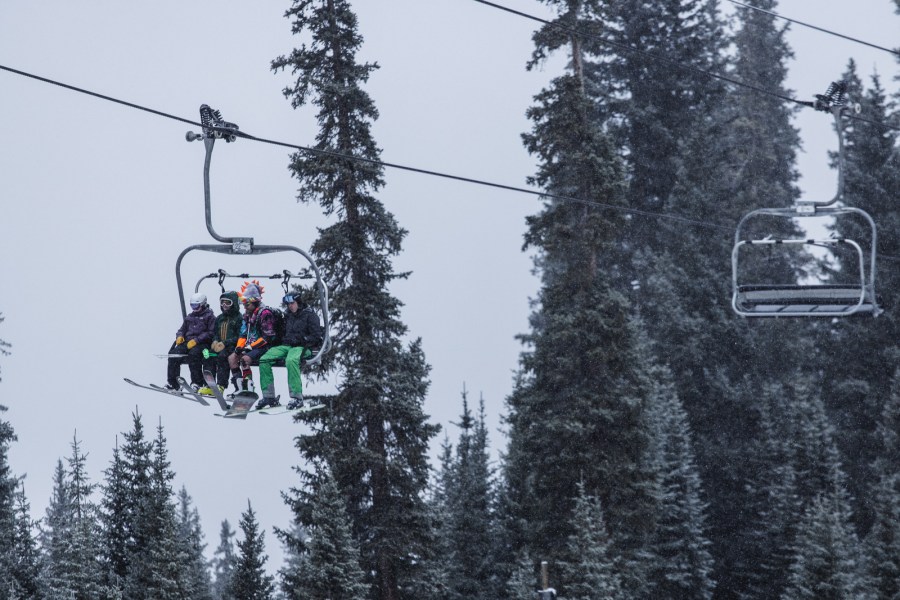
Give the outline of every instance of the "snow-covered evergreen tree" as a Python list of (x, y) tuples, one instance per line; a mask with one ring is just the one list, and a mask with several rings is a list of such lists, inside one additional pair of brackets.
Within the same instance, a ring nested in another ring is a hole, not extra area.
[(462, 413), (456, 426), (461, 429), (454, 454), (449, 442), (445, 443), (442, 461), (434, 496), (438, 517), (441, 522), (438, 536), (445, 589), (440, 597), (461, 600), (488, 594), (488, 590), (498, 590), (498, 575), (495, 563), (495, 542), (497, 534), (494, 516), (494, 496), (483, 397), (481, 400), (477, 417), (473, 415), (468, 403), (467, 392), (462, 390)]
[(605, 600), (624, 600), (628, 597), (623, 592), (621, 580), (618, 573), (611, 539), (606, 527), (599, 499), (587, 493), (583, 484), (579, 484), (578, 493), (572, 519), (574, 532), (568, 541), (566, 558), (560, 564), (562, 574), (565, 585), (561, 600), (592, 600), (599, 597)]
[(128, 563), (128, 549), (131, 531), (132, 510), (129, 478), (126, 470), (127, 466), (117, 444), (114, 448), (110, 464), (105, 471), (105, 478), (102, 486), (101, 513), (102, 545), (102, 560), (106, 577), (105, 582), (109, 588), (121, 591), (127, 571)]
[(34, 583), (30, 581), (28, 572), (20, 572), (19, 553), (25, 550), (19, 546), (22, 541), (22, 534), (19, 524), (21, 515), (17, 509), (25, 499), (18, 499), (19, 478), (14, 476), (8, 460), (10, 444), (18, 439), (11, 424), (1, 417), (7, 408), (0, 404), (0, 600), (12, 600), (14, 594), (21, 595), (33, 588)]
[[(311, 249), (332, 290), (333, 361), (341, 375), (336, 396), (328, 399), (330, 410), (306, 414), (303, 418), (315, 426), (313, 434), (298, 439), (298, 448), (306, 463), (329, 465), (343, 497), (361, 553), (362, 565), (378, 600), (398, 600), (424, 580), (421, 560), (431, 554), (430, 519), (422, 496), (428, 480), (427, 444), (438, 428), (429, 424), (422, 409), (428, 383), (428, 369), (420, 340), (404, 345), (407, 328), (400, 319), (401, 302), (389, 293), (390, 283), (408, 275), (395, 272), (391, 263), (406, 233), (374, 195), (383, 185), (382, 167), (376, 163), (380, 153), (370, 131), (378, 112), (363, 86), (377, 65), (357, 62), (356, 54), (362, 41), (348, 0), (295, 0), (286, 14), (303, 43), (291, 53), (273, 60), (272, 69), (289, 71), (296, 79), (284, 92), (295, 108), (310, 102), (318, 108), (319, 131), (313, 151), (294, 154), (290, 167), (300, 184), (299, 200), (319, 203), (326, 215), (335, 217), (335, 223), (322, 229)], [(324, 479), (312, 477), (298, 490), (293, 503), (298, 522), (308, 528), (315, 483)]]
[[(642, 403), (650, 388), (646, 368), (648, 357), (641, 355), (637, 322), (632, 319), (631, 305), (613, 280), (611, 260), (623, 225), (622, 212), (551, 199), (540, 214), (529, 218), (525, 246), (537, 251), (535, 262), (542, 284), (530, 321), (531, 331), (522, 337), (526, 345), (517, 386), (508, 399), (509, 446), (504, 467), (504, 506), (514, 514), (502, 518), (511, 528), (509, 547), (528, 547), (540, 559), (555, 562), (573, 532), (571, 519), (579, 478), (600, 497), (620, 552), (637, 553), (646, 536), (652, 499), (645, 492), (649, 480), (641, 472), (640, 461), (647, 439), (641, 419)], [(611, 139), (595, 119), (595, 102), (584, 73), (590, 54), (570, 37), (554, 35), (549, 24), (535, 34), (535, 58), (562, 48), (571, 54), (568, 70), (537, 95), (528, 115), (534, 126), (523, 138), (528, 151), (540, 160), (532, 182), (550, 192), (610, 205), (623, 204), (624, 171)], [(599, 1), (551, 2), (560, 11), (556, 21), (570, 27), (590, 27), (598, 19)], [(627, 581), (638, 586), (643, 576), (634, 571)], [(628, 588), (638, 597), (640, 590)]]
[(20, 483), (15, 495), (15, 518), (14, 549), (16, 562), (13, 571), (15, 582), (14, 587), (23, 598), (36, 599), (40, 598), (40, 572), (41, 566), (38, 545), (34, 535), (35, 524), (30, 515), (30, 505), (25, 494), (24, 483)]
[(125, 596), (131, 600), (167, 600), (185, 597), (188, 591), (187, 572), (190, 558), (178, 541), (176, 512), (171, 484), (174, 474), (171, 470), (162, 424), (157, 426), (157, 436), (151, 444), (151, 458), (146, 475), (146, 489), (136, 490), (141, 501), (137, 504), (133, 528), (135, 544), (130, 550), (129, 565), (124, 588)]
[(220, 527), (219, 544), (215, 550), (212, 562), (213, 572), (213, 597), (217, 600), (236, 600), (230, 591), (232, 575), (238, 558), (235, 553), (233, 539), (236, 534), (232, 529), (228, 520), (223, 520)]
[(648, 597), (712, 599), (715, 584), (712, 578), (713, 560), (709, 550), (710, 542), (707, 536), (704, 511), (706, 507), (701, 495), (702, 487), (695, 460), (687, 417), (678, 397), (668, 369), (659, 368), (654, 378), (655, 392), (649, 396), (644, 414), (651, 440), (647, 450), (645, 470), (655, 475), (653, 488), (656, 504), (654, 515), (655, 524), (646, 548), (651, 564), (648, 570)]
[(185, 571), (185, 595), (191, 599), (202, 600), (212, 600), (211, 583), (208, 564), (204, 555), (205, 545), (199, 514), (184, 485), (177, 494), (177, 538), (182, 554), (186, 556), (186, 560), (183, 566)]
[(304, 539), (299, 539), (300, 530), (289, 532), (280, 532), (280, 536), (287, 546), (292, 559), (281, 571), (283, 591), (289, 600), (302, 600), (308, 598), (328, 598), (332, 600), (365, 600), (368, 588), (360, 563), (359, 549), (351, 531), (351, 524), (345, 509), (344, 501), (333, 478), (325, 468), (318, 472), (326, 479), (317, 486), (319, 492), (312, 500), (311, 510), (312, 524), (303, 530)]
[(231, 578), (230, 594), (235, 598), (242, 600), (272, 600), (274, 589), (274, 578), (266, 574), (265, 567), (268, 557), (265, 553), (264, 532), (259, 531), (258, 522), (249, 500), (248, 509), (242, 514), (239, 526), (244, 538), (237, 541), (238, 551), (237, 560)]
[(875, 473), (878, 480), (873, 493), (874, 520), (873, 525), (865, 541), (871, 558), (871, 570), (875, 583), (878, 598), (900, 599), (900, 369), (895, 369), (890, 397), (886, 403), (878, 429), (881, 440), (881, 451), (874, 467)]
[(40, 538), (44, 558), (41, 579), (43, 594), (48, 597), (65, 597), (75, 590), (70, 579), (77, 568), (72, 552), (72, 527), (73, 513), (66, 475), (62, 460), (59, 460), (54, 471), (52, 492), (42, 524)]
[(782, 600), (840, 600), (849, 598), (865, 600), (874, 598), (872, 582), (868, 575), (863, 551), (850, 522), (850, 509), (848, 499), (844, 493), (836, 492), (818, 495), (808, 508), (799, 527), (788, 585), (782, 596)]

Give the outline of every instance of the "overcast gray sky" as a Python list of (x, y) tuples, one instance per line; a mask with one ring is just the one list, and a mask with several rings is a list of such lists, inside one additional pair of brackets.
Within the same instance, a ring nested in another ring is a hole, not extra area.
[[(74, 435), (81, 441), (94, 482), (100, 483), (118, 434), (131, 429), (131, 412), (139, 410), (149, 431), (163, 423), (178, 487), (186, 485), (202, 517), (210, 552), (215, 548), (220, 520), (237, 521), (249, 498), (258, 512), (274, 567), (280, 566), (282, 552), (270, 528), (287, 525), (290, 515), (279, 494), (295, 482), (293, 438), (304, 430), (287, 418), (253, 416), (242, 422), (224, 422), (199, 405), (130, 387), (121, 378), (164, 383), (165, 362), (152, 355), (166, 351), (181, 320), (174, 274), (175, 259), (187, 245), (214, 243), (205, 229), (202, 180), (203, 145), (185, 143), (186, 125), (0, 71), (0, 178), (3, 201), (0, 222), (1, 338), (13, 344), (13, 355), (1, 359), (0, 399), (19, 437), (10, 454), (13, 471), (27, 474), (26, 489), (35, 517), (44, 516), (56, 460), (68, 456)], [(311, 145), (317, 128), (312, 110), (294, 111), (280, 93), (291, 77), (269, 72), (269, 61), (297, 45), (283, 14), (289, 2), (175, 1), (144, 3), (5, 0), (0, 5), (0, 64), (191, 119), (205, 102), (255, 136)], [(524, 116), (534, 94), (559, 70), (559, 58), (537, 72), (525, 72), (535, 23), (465, 0), (355, 0), (364, 45), (359, 58), (380, 63), (367, 88), (382, 115), (372, 130), (386, 161), (520, 186), (535, 168), (518, 137), (530, 127)], [(527, 330), (528, 299), (537, 289), (529, 257), (521, 252), (524, 217), (541, 209), (534, 197), (388, 169), (381, 199), (409, 234), (394, 267), (414, 273), (391, 290), (405, 303), (403, 315), (413, 337), (421, 337), (433, 376), (425, 411), (446, 428), (459, 415), (463, 381), (475, 402), (484, 393), (495, 449), (505, 444), (497, 430), (521, 347), (513, 336)], [(212, 166), (213, 222), (219, 234), (308, 248), (323, 220), (317, 207), (297, 204), (286, 149), (242, 140), (216, 146)], [(892, 91), (896, 64), (887, 53), (793, 25), (789, 38), (796, 54), (789, 83), (798, 98), (811, 98), (841, 73), (852, 56), (866, 78), (877, 68)], [(896, 45), (899, 21), (891, 1), (786, 0), (779, 13), (885, 46)], [(836, 146), (827, 116), (807, 110), (797, 117), (806, 150), (799, 162), (804, 190), (831, 198), (836, 177), (826, 167), (826, 151)], [(184, 261), (187, 282), (213, 271), (268, 273), (303, 267), (287, 254), (246, 260), (196, 252)], [(549, 17), (546, 7), (534, 0), (510, 0), (508, 6)], [(270, 282), (264, 299), (274, 304), (281, 295), (278, 282)], [(214, 297), (218, 290), (211, 282), (201, 290)], [(326, 382), (307, 389), (329, 390)], [(285, 391), (284, 373), (275, 382)]]

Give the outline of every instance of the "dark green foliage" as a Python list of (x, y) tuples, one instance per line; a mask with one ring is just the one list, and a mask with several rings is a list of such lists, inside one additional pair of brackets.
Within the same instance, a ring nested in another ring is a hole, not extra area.
[(129, 567), (125, 582), (124, 593), (128, 599), (165, 600), (179, 598), (187, 592), (188, 584), (185, 565), (189, 563), (185, 549), (178, 544), (176, 515), (171, 484), (174, 474), (171, 470), (162, 425), (158, 425), (156, 439), (151, 443), (152, 459), (146, 471), (146, 478), (134, 478), (146, 481), (146, 488), (137, 491), (138, 502), (135, 506), (136, 510), (133, 531), (135, 545), (130, 549)]
[(502, 585), (496, 566), (495, 547), (497, 536), (494, 511), (495, 504), (483, 399), (481, 400), (477, 420), (468, 406), (467, 393), (463, 391), (463, 411), (458, 426), (460, 431), (455, 454), (449, 442), (445, 444), (438, 486), (434, 496), (435, 510), (441, 523), (438, 534), (442, 569), (446, 588), (440, 596), (449, 600), (465, 600), (501, 591)]
[(670, 598), (711, 598), (715, 584), (712, 579), (713, 559), (709, 550), (710, 542), (707, 537), (704, 512), (706, 507), (701, 497), (701, 483), (697, 469), (686, 414), (675, 391), (671, 374), (665, 369), (658, 369), (654, 376), (656, 383), (654, 391), (648, 398), (644, 415), (651, 440), (646, 455), (644, 469), (655, 476), (652, 488), (655, 502), (654, 517), (655, 523), (646, 548), (651, 555), (647, 584), (649, 597)]
[(572, 518), (574, 532), (568, 542), (566, 560), (559, 564), (566, 587), (561, 598), (565, 600), (592, 600), (597, 597), (606, 600), (624, 600), (628, 597), (624, 593), (616, 565), (611, 539), (606, 527), (600, 502), (597, 498), (587, 494), (583, 485), (580, 483)]
[[(29, 585), (29, 581), (22, 581), (17, 569), (19, 548), (17, 542), (19, 535), (17, 524), (17, 488), (19, 480), (13, 475), (8, 460), (9, 445), (17, 439), (10, 423), (0, 417), (0, 600), (6, 600), (10, 597), (11, 589), (20, 591)], [(4, 406), (0, 405), (0, 416), (8, 409)]]
[(344, 501), (334, 480), (325, 470), (321, 475), (326, 478), (317, 488), (319, 493), (311, 499), (311, 524), (306, 530), (304, 539), (299, 538), (300, 530), (291, 533), (279, 532), (292, 555), (288, 566), (280, 571), (283, 579), (282, 589), (288, 598), (299, 600), (309, 598), (328, 598), (332, 600), (362, 600), (366, 598), (367, 588), (364, 574), (360, 567), (358, 546), (351, 532), (351, 524), (345, 510)]
[(230, 595), (241, 600), (270, 600), (274, 591), (273, 577), (266, 574), (264, 565), (269, 557), (265, 554), (264, 541), (264, 532), (259, 531), (258, 524), (252, 507), (248, 500), (248, 509), (242, 514), (239, 526), (243, 535), (243, 539), (237, 542), (238, 550), (237, 560), (231, 578)]
[(234, 550), (234, 539), (235, 534), (228, 521), (224, 520), (221, 525), (220, 532), (220, 541), (214, 553), (212, 563), (214, 578), (212, 591), (214, 600), (236, 600), (230, 591), (232, 576), (237, 560)]
[(183, 566), (185, 573), (185, 583), (184, 594), (191, 599), (202, 600), (212, 600), (211, 585), (208, 565), (204, 555), (205, 545), (198, 510), (192, 505), (192, 500), (186, 489), (182, 487), (178, 494), (177, 531), (177, 538), (181, 554), (186, 557)]
[(865, 571), (866, 565), (861, 548), (850, 522), (849, 507), (846, 496), (835, 493), (817, 496), (807, 510), (800, 525), (795, 546), (795, 555), (787, 588), (781, 597), (785, 600), (837, 600), (851, 598), (862, 600), (873, 598), (871, 584)]
[[(421, 496), (428, 479), (427, 447), (438, 428), (429, 424), (422, 408), (427, 387), (428, 368), (418, 340), (404, 347), (401, 340), (408, 331), (400, 319), (401, 304), (388, 290), (390, 283), (407, 275), (393, 271), (390, 259), (399, 252), (405, 232), (374, 194), (383, 184), (381, 166), (317, 152), (295, 154), (289, 169), (300, 182), (299, 200), (318, 203), (337, 220), (321, 231), (311, 250), (331, 287), (334, 349), (331, 356), (343, 375), (324, 426), (325, 413), (310, 413), (302, 418), (314, 424), (314, 434), (297, 439), (303, 460), (320, 466), (329, 465), (343, 497), (360, 548), (363, 570), (370, 578), (374, 598), (396, 600), (423, 581), (421, 558), (430, 555), (430, 517)], [(380, 152), (371, 135), (371, 125), (378, 113), (363, 86), (376, 65), (356, 63), (356, 54), (361, 42), (354, 15), (347, 0), (296, 0), (286, 14), (295, 34), (303, 34), (305, 42), (292, 53), (273, 60), (273, 70), (288, 70), (298, 78), (284, 93), (296, 108), (310, 102), (319, 108), (315, 149), (375, 160)], [(324, 478), (308, 478), (306, 490), (296, 490), (293, 503), (299, 525), (312, 526), (310, 497), (318, 493), (314, 486)]]
[(86, 466), (86, 456), (81, 453), (79, 440), (73, 439), (71, 457), (67, 458), (68, 469), (63, 469), (62, 460), (58, 464), (54, 476), (53, 492), (42, 527), (41, 542), (43, 553), (43, 567), (41, 577), (43, 593), (47, 598), (73, 597), (79, 600), (89, 600), (108, 597), (109, 591), (104, 584), (104, 574), (101, 559), (101, 541), (98, 508), (91, 499), (96, 485), (89, 481)]
[[(571, 520), (579, 478), (602, 499), (613, 535), (619, 532), (617, 552), (636, 553), (646, 532), (651, 501), (646, 492), (647, 479), (640, 471), (640, 461), (647, 439), (641, 423), (642, 402), (649, 388), (627, 298), (611, 286), (608, 265), (621, 224), (619, 212), (552, 200), (539, 215), (529, 218), (526, 245), (539, 251), (534, 262), (543, 282), (531, 319), (531, 333), (522, 337), (528, 348), (521, 358), (522, 373), (508, 402), (509, 446), (504, 472), (507, 539), (512, 548), (527, 547), (542, 560), (555, 561), (573, 533)], [(523, 136), (527, 149), (541, 160), (534, 182), (552, 192), (614, 204), (622, 203), (623, 170), (610, 139), (594, 121), (594, 111), (579, 65), (587, 61), (576, 54), (569, 73), (555, 79), (538, 96), (528, 114), (534, 124), (531, 132)], [(595, 3), (558, 3), (561, 22), (589, 22), (597, 16)], [(549, 25), (535, 36), (537, 56), (556, 47), (558, 41), (543, 33)], [(631, 581), (640, 581), (640, 574), (634, 573)]]
[(886, 403), (878, 429), (882, 447), (874, 468), (878, 480), (874, 489), (874, 521), (866, 541), (871, 559), (871, 569), (879, 598), (900, 598), (900, 370), (895, 370), (892, 382), (891, 395)]
[(23, 483), (16, 492), (15, 501), (15, 525), (13, 549), (15, 553), (15, 562), (12, 573), (14, 579), (12, 588), (24, 598), (40, 598), (40, 557), (38, 547), (34, 535), (35, 524), (30, 517), (30, 507), (25, 494)]
[[(876, 293), (889, 303), (888, 310), (873, 324), (870, 319), (840, 322), (822, 337), (823, 353), (830, 360), (822, 384), (830, 417), (842, 434), (836, 439), (845, 459), (850, 491), (854, 499), (854, 520), (860, 534), (865, 535), (872, 523), (873, 515), (865, 499), (871, 496), (873, 485), (878, 479), (872, 468), (878, 452), (876, 429), (886, 401), (890, 394), (892, 370), (884, 366), (898, 364), (900, 356), (896, 342), (900, 333), (897, 311), (891, 309), (900, 295), (900, 279), (896, 261), (886, 258), (900, 256), (900, 204), (900, 172), (897, 168), (897, 132), (885, 127), (898, 121), (889, 112), (890, 106), (877, 76), (872, 78), (870, 89), (864, 90), (852, 60), (844, 75), (852, 99), (860, 103), (865, 121), (845, 119), (846, 153), (844, 197), (846, 204), (867, 211), (876, 222), (878, 233), (877, 248), (881, 262), (876, 271)], [(867, 223), (856, 217), (845, 217), (835, 221), (836, 234), (856, 240), (868, 251), (872, 242)], [(846, 281), (848, 276), (834, 272), (833, 277), (839, 281)], [(851, 271), (854, 277), (857, 270), (842, 264), (840, 270)]]

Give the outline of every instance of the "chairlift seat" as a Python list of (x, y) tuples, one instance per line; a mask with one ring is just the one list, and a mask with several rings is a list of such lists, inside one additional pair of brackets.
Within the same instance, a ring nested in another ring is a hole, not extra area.
[(735, 311), (746, 316), (798, 317), (820, 317), (849, 316), (854, 314), (871, 316), (880, 312), (879, 304), (868, 289), (859, 286), (835, 284), (818, 284), (814, 285), (739, 285), (733, 299)]

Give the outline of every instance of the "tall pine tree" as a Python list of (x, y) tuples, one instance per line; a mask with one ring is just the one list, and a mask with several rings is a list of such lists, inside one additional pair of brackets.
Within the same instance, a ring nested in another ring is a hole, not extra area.
[(501, 582), (496, 571), (494, 546), (497, 535), (494, 517), (495, 504), (483, 399), (481, 401), (477, 418), (471, 413), (465, 389), (462, 393), (463, 410), (458, 425), (460, 432), (454, 455), (450, 445), (446, 443), (439, 479), (438, 492), (435, 496), (436, 511), (442, 523), (438, 534), (446, 589), (442, 596), (450, 600), (461, 600), (483, 596), (499, 591)]
[[(508, 402), (509, 446), (504, 467), (505, 521), (511, 528), (508, 548), (527, 547), (535, 559), (555, 561), (573, 532), (572, 520), (579, 478), (601, 498), (618, 550), (635, 556), (645, 537), (651, 503), (639, 462), (648, 439), (641, 423), (642, 403), (650, 388), (628, 300), (615, 286), (608, 265), (623, 225), (622, 212), (551, 199), (540, 214), (528, 218), (526, 247), (536, 250), (535, 266), (543, 284), (530, 319), (531, 331), (522, 337), (527, 347), (521, 358), (521, 373)], [(591, 83), (584, 76), (591, 50), (573, 37), (559, 34), (558, 23), (570, 29), (591, 28), (599, 17), (602, 3), (587, 0), (550, 2), (560, 12), (556, 20), (535, 33), (534, 61), (558, 49), (570, 52), (568, 70), (537, 95), (528, 115), (533, 123), (532, 131), (523, 136), (525, 147), (541, 161), (532, 182), (551, 192), (612, 205), (624, 203), (623, 167), (610, 138), (596, 122)], [(636, 571), (627, 580), (636, 586), (643, 578)]]
[(231, 528), (228, 519), (222, 521), (220, 529), (219, 544), (214, 553), (212, 563), (214, 579), (213, 584), (213, 597), (217, 600), (236, 600), (230, 591), (232, 576), (237, 560), (234, 548), (234, 539), (235, 533)]
[(324, 470), (325, 481), (318, 486), (319, 493), (312, 501), (311, 513), (313, 525), (305, 530), (305, 540), (298, 537), (300, 531), (280, 532), (280, 537), (286, 542), (291, 560), (288, 566), (282, 569), (282, 589), (289, 600), (299, 600), (310, 598), (328, 598), (332, 600), (365, 600), (367, 588), (359, 561), (360, 557), (357, 543), (352, 534), (350, 522), (345, 510), (344, 501), (333, 478)]
[[(376, 163), (380, 153), (371, 134), (371, 124), (377, 117), (377, 109), (362, 87), (376, 66), (357, 62), (356, 55), (362, 41), (348, 0), (295, 0), (286, 14), (294, 32), (307, 40), (291, 53), (273, 60), (272, 70), (289, 70), (297, 80), (283, 92), (295, 108), (310, 102), (318, 107), (319, 132), (313, 152), (295, 154), (289, 167), (301, 184), (299, 200), (319, 203), (326, 215), (336, 217), (335, 223), (321, 230), (311, 249), (332, 288), (333, 361), (341, 375), (337, 395), (329, 400), (330, 412), (308, 415), (305, 420), (320, 424), (312, 435), (297, 440), (301, 456), (308, 462), (330, 465), (347, 508), (360, 549), (364, 572), (370, 575), (375, 597), (381, 600), (396, 600), (403, 597), (402, 589), (414, 589), (424, 557), (431, 553), (427, 509), (421, 496), (428, 479), (427, 444), (438, 428), (429, 424), (422, 408), (428, 384), (428, 369), (419, 340), (403, 347), (407, 328), (400, 319), (401, 302), (387, 291), (390, 283), (407, 275), (394, 272), (390, 259), (399, 253), (405, 232), (374, 194), (383, 186), (382, 167)], [(312, 478), (295, 503), (299, 523), (310, 526), (311, 496), (318, 492), (312, 486), (323, 478)]]
[(239, 526), (244, 537), (237, 542), (238, 550), (237, 562), (231, 576), (230, 594), (234, 597), (243, 600), (271, 600), (274, 589), (273, 577), (266, 574), (265, 567), (268, 557), (265, 553), (264, 532), (259, 531), (259, 526), (252, 508), (248, 500), (248, 509), (242, 514)]

